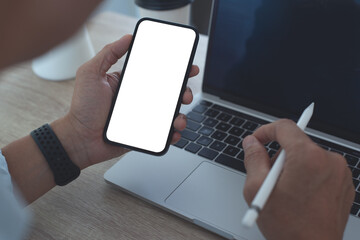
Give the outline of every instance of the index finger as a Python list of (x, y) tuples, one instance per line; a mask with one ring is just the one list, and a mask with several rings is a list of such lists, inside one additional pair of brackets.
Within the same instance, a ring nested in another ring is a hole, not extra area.
[(273, 141), (278, 142), (285, 150), (291, 146), (300, 142), (304, 143), (305, 142), (311, 142), (311, 139), (297, 126), (295, 122), (287, 119), (282, 119), (266, 125), (264, 125), (255, 131), (253, 134), (260, 142), (264, 144)]

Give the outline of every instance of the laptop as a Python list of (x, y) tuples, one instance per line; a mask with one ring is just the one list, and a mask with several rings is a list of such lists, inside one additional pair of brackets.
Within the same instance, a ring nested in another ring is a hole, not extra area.
[[(302, 112), (311, 102), (315, 102), (315, 112), (306, 132), (317, 144), (327, 150), (337, 152), (345, 157), (353, 174), (353, 182), (357, 190), (343, 239), (360, 239), (360, 233), (360, 43), (360, 1), (339, 1), (221, 0), (214, 0), (213, 5), (208, 47), (201, 94), (196, 95), (192, 104), (182, 107), (181, 111), (187, 115), (188, 123), (180, 141), (169, 149), (168, 153), (161, 157), (152, 156), (132, 151), (123, 157), (104, 174), (105, 180), (125, 191), (169, 211), (228, 239), (265, 239), (257, 227), (246, 229), (241, 225), (241, 221), (248, 207), (243, 197), (243, 188), (246, 176), (242, 140), (262, 125), (286, 117), (296, 121)], [(272, 157), (280, 147), (275, 141), (265, 146)]]

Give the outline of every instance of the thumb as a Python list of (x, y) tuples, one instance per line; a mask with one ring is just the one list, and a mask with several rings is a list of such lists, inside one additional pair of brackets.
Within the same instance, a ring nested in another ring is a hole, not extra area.
[(245, 157), (244, 161), (247, 174), (244, 190), (244, 197), (248, 204), (250, 204), (267, 175), (271, 168), (270, 161), (268, 154), (263, 144), (261, 144), (255, 136), (249, 134), (243, 141), (243, 148), (245, 153)]
[(93, 71), (98, 74), (99, 72), (103, 77), (111, 67), (113, 65), (126, 53), (130, 45), (132, 39), (132, 35), (125, 35), (120, 39), (112, 43), (105, 46), (96, 56), (86, 63), (88, 65), (88, 69), (90, 69)]

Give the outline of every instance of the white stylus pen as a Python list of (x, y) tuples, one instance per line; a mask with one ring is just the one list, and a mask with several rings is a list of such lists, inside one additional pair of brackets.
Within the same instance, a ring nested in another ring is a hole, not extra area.
[[(272, 191), (283, 168), (285, 157), (285, 152), (286, 151), (282, 150), (276, 160), (270, 171), (256, 195), (252, 202), (250, 207), (247, 211), (241, 223), (246, 227), (251, 227), (256, 221), (260, 211), (262, 210), (268, 198)], [(304, 111), (298, 121), (297, 124), (298, 127), (303, 130), (305, 129), (313, 113), (314, 103), (311, 103)]]

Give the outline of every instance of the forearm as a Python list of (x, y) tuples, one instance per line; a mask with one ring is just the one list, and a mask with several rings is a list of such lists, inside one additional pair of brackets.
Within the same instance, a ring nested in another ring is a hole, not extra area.
[[(11, 177), (21, 192), (27, 203), (31, 203), (44, 194), (56, 185), (55, 183), (53, 174), (44, 156), (35, 142), (32, 137), (29, 135), (11, 143), (2, 149), (2, 152), (6, 159)], [(63, 119), (60, 119), (50, 124), (53, 130), (59, 139), (62, 145), (72, 161), (81, 169), (85, 168), (87, 165), (80, 161), (84, 158), (82, 149), (81, 141), (76, 139), (76, 133), (69, 127), (69, 123)]]
[(50, 169), (50, 168), (41, 152), (30, 135), (29, 135), (11, 143), (2, 149), (2, 152), (6, 159), (11, 176), (13, 181), (17, 186), (27, 203), (31, 203), (45, 193), (55, 186), (54, 178)]

